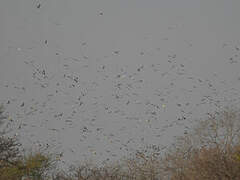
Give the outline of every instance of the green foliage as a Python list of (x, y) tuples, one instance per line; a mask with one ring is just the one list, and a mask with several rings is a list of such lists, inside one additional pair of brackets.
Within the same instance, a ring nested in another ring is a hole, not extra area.
[(52, 162), (51, 158), (47, 156), (40, 153), (37, 153), (33, 155), (32, 154), (25, 157), (17, 160), (11, 164), (2, 162), (2, 166), (0, 169), (0, 180), (5, 179), (15, 179), (17, 180), (23, 178), (21, 177), (26, 177), (38, 180), (44, 179), (47, 175), (47, 171), (52, 167)]
[(22, 169), (23, 170), (25, 175), (29, 177), (31, 177), (35, 179), (41, 179), (46, 176), (47, 171), (51, 168), (52, 163), (51, 158), (47, 156), (40, 153), (37, 153), (33, 155), (32, 154), (24, 158), (24, 161)]

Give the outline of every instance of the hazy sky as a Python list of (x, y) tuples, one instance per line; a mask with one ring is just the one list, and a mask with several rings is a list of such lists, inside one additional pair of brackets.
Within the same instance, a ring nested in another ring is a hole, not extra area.
[(26, 145), (36, 149), (40, 145), (44, 147), (47, 143), (58, 152), (64, 152), (64, 160), (72, 162), (78, 157), (96, 157), (102, 161), (112, 157), (117, 158), (149, 144), (168, 145), (174, 135), (182, 135), (190, 124), (203, 115), (227, 104), (239, 104), (240, 72), (240, 22), (240, 1), (234, 0), (100, 0), (0, 0), (0, 102), (4, 105), (9, 116), (5, 126), (17, 128), (14, 132)]

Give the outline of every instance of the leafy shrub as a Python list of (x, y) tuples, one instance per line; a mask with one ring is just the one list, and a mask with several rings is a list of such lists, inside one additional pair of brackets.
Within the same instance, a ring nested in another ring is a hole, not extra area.
[(53, 169), (53, 162), (50, 157), (47, 156), (40, 153), (37, 153), (33, 155), (32, 154), (25, 157), (20, 157), (16, 160), (11, 162), (12, 163), (1, 163), (0, 174), (0, 179), (3, 180), (9, 179), (10, 180), (17, 180), (26, 177), (38, 180), (45, 179), (43, 178), (47, 177), (47, 173), (52, 167)]
[(207, 114), (210, 116), (206, 120), (202, 120), (195, 126), (190, 134), (179, 138), (176, 143), (168, 154), (166, 154), (166, 158), (164, 162), (164, 167), (169, 177), (174, 180), (204, 180), (230, 179), (228, 180), (240, 179), (240, 135), (239, 131), (240, 129), (240, 118), (239, 111), (236, 109), (227, 108), (224, 111), (211, 114)]

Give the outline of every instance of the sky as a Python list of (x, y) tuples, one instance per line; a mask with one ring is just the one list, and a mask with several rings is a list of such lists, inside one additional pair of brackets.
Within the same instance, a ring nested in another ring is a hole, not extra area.
[(210, 112), (221, 109), (228, 105), (239, 105), (240, 73), (240, 25), (239, 21), (240, 13), (240, 1), (234, 0), (129, 0), (22, 0), (1, 0), (0, 5), (0, 104), (4, 105), (7, 118), (2, 129), (12, 129), (9, 134), (14, 135), (29, 149), (38, 150), (47, 146), (49, 150), (64, 154), (61, 160), (63, 164), (75, 163), (76, 159), (93, 158), (101, 163), (130, 155), (137, 150), (152, 150), (149, 145), (157, 145), (163, 149), (172, 143), (174, 137), (188, 132), (190, 126)]

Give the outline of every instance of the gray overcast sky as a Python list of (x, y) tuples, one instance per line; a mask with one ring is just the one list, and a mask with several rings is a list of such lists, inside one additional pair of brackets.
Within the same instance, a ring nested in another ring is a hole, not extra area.
[(84, 157), (95, 156), (100, 160), (104, 160), (109, 157), (117, 158), (138, 148), (142, 148), (148, 144), (168, 145), (174, 135), (181, 135), (194, 119), (227, 104), (239, 104), (240, 74), (240, 33), (240, 10), (240, 1), (234, 0), (102, 0), (0, 0), (0, 102), (5, 106), (9, 116), (5, 126), (16, 128), (15, 132), (26, 146), (38, 148), (39, 144), (44, 145), (48, 143), (59, 152), (64, 152), (64, 160), (71, 162), (75, 160), (75, 156)]

